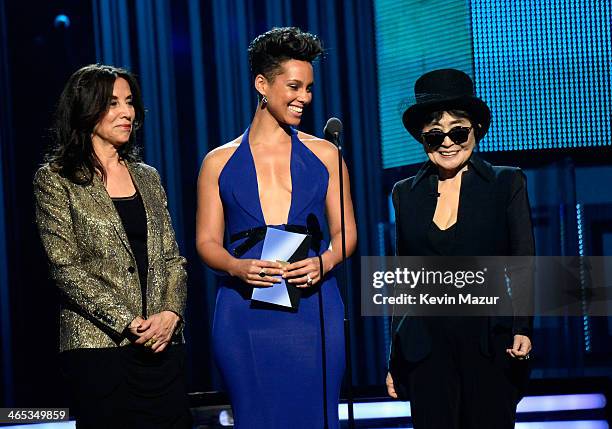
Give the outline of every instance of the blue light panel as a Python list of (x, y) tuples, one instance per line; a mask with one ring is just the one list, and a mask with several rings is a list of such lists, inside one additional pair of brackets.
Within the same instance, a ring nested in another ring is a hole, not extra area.
[(488, 135), (480, 144), (480, 151), (503, 151), (533, 149), (549, 149), (608, 145), (612, 144), (612, 133), (610, 125), (612, 95), (611, 76), (612, 55), (610, 29), (612, 2), (596, 0), (553, 0), (540, 2), (524, 0), (471, 0), (474, 53), (474, 69), (477, 92), (492, 108), (493, 122)]
[(489, 133), (480, 144), (480, 151), (500, 151), (589, 147), (612, 145), (612, 128), (609, 121), (612, 116), (612, 39), (610, 25), (612, 21), (612, 2), (596, 0), (554, 0), (537, 2), (530, 0), (465, 0), (461, 1), (439, 0), (375, 0), (374, 4), (376, 32), (382, 162), (384, 168), (420, 163), (425, 159), (422, 149), (402, 127), (401, 115), (406, 106), (412, 103), (413, 84), (419, 75), (434, 69), (448, 67), (461, 69), (474, 78), (477, 94), (489, 104), (493, 112), (493, 120)]

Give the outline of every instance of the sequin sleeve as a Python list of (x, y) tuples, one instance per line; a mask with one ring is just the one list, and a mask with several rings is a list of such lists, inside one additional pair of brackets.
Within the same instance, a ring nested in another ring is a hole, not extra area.
[(156, 171), (157, 180), (159, 185), (160, 199), (163, 206), (162, 235), (163, 256), (166, 262), (166, 273), (168, 285), (162, 300), (162, 309), (176, 312), (184, 321), (184, 312), (186, 303), (187, 289), (187, 273), (185, 269), (186, 259), (180, 255), (171, 220), (167, 207), (167, 197), (159, 176)]

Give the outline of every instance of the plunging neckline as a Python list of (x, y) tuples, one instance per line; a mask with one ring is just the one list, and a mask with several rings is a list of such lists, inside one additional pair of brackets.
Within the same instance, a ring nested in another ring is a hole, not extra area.
[[(460, 211), (461, 203), (462, 190), (466, 173), (471, 170), (467, 167), (464, 171), (460, 172), (461, 176), (459, 187), (459, 193), (457, 201), (457, 215), (455, 221), (451, 225), (444, 228), (440, 227), (434, 220), (436, 211), (438, 207), (439, 201), (439, 197), (440, 193), (436, 185), (436, 191), (438, 194), (438, 198), (436, 199), (436, 203), (434, 207), (434, 213), (432, 217), (432, 223), (439, 231), (444, 232), (448, 231), (456, 226), (459, 220)], [(439, 178), (437, 182), (439, 184)]]
[(269, 224), (266, 219), (261, 202), (260, 195), (260, 188), (256, 165), (250, 144), (250, 126), (246, 133), (246, 139), (244, 142), (247, 146), (248, 154), (255, 177), (255, 184), (257, 199), (257, 203), (259, 210), (259, 216), (264, 225), (283, 225), (290, 224), (290, 220), (294, 201), (294, 189), (293, 184), (295, 183), (294, 176), (294, 166), (293, 164), (295, 147), (294, 136), (297, 140), (297, 132), (291, 129), (290, 154), (289, 165), (291, 185), (290, 199), (290, 203), (285, 222), (281, 224)]
[(444, 229), (439, 226), (436, 222), (432, 220), (432, 222), (433, 226), (439, 230), (441, 232), (447, 232), (451, 230), (457, 225), (457, 221), (456, 221), (451, 225)]

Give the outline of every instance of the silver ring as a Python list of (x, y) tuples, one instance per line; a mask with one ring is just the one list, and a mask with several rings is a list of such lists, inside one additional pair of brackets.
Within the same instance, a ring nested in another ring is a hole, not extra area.
[(258, 273), (259, 277), (261, 277), (262, 278), (266, 276), (266, 272), (264, 268), (261, 268), (260, 272)]
[(307, 285), (310, 286), (313, 284), (313, 279), (309, 276), (311, 275), (307, 274)]

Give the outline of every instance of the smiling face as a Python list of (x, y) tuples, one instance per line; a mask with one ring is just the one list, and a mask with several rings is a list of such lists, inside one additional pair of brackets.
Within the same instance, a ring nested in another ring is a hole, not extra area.
[(291, 59), (282, 63), (280, 73), (275, 75), (271, 80), (266, 79), (263, 75), (258, 75), (255, 79), (255, 85), (259, 93), (267, 98), (267, 103), (265, 103), (265, 107), (268, 111), (279, 123), (297, 127), (301, 121), (303, 110), (312, 100), (313, 70), (311, 62)]
[(475, 147), (476, 142), (473, 125), (468, 118), (460, 116), (455, 116), (445, 111), (440, 118), (424, 126), (422, 132), (425, 133), (447, 133), (456, 128), (469, 128), (469, 132), (466, 141), (460, 144), (456, 143), (448, 136), (444, 137), (442, 144), (438, 147), (431, 147), (423, 143), (426, 152), (432, 163), (436, 165), (442, 174), (441, 175), (447, 176), (456, 174), (466, 163), (470, 157)]
[(120, 146), (128, 142), (131, 134), (135, 115), (135, 109), (132, 100), (132, 93), (129, 84), (125, 79), (118, 77), (114, 82), (112, 98), (108, 109), (96, 125), (92, 134), (92, 141), (95, 143), (109, 143), (115, 146)]

